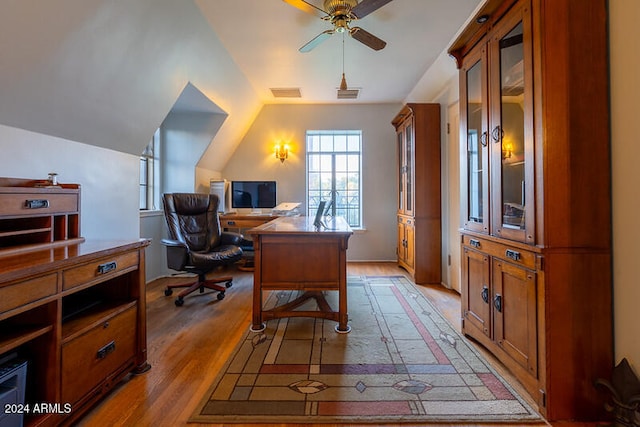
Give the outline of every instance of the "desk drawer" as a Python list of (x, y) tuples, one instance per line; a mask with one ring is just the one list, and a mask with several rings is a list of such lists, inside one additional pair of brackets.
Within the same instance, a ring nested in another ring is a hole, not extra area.
[(251, 228), (259, 226), (272, 220), (271, 218), (267, 219), (230, 219), (220, 219), (222, 229), (223, 228)]
[(122, 271), (138, 265), (139, 261), (139, 255), (137, 251), (133, 251), (127, 253), (116, 255), (109, 257), (102, 258), (93, 262), (63, 271), (63, 290), (67, 290), (90, 282), (97, 281), (106, 280), (111, 277), (118, 276)]
[(55, 273), (19, 282), (6, 286), (0, 288), (2, 295), (0, 299), (0, 314), (8, 311), (55, 294), (57, 289), (57, 275)]
[(78, 194), (66, 194), (58, 193), (54, 194), (46, 193), (26, 193), (8, 193), (0, 194), (0, 216), (29, 215), (56, 214), (79, 212), (79, 201)]
[(113, 374), (120, 370), (135, 357), (136, 346), (136, 323), (137, 307), (135, 305), (119, 313), (106, 317), (96, 326), (79, 336), (64, 344), (62, 348), (62, 373), (61, 392), (62, 402), (75, 403), (86, 393)]

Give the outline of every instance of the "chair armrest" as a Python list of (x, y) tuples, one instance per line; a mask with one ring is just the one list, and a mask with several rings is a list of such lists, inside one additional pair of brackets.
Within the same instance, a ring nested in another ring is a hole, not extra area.
[(187, 263), (189, 250), (185, 243), (176, 240), (166, 239), (162, 239), (161, 242), (163, 245), (167, 247), (167, 264), (169, 268), (178, 271), (182, 271)]
[(226, 231), (221, 233), (221, 243), (225, 245), (228, 245), (241, 246), (243, 241), (245, 240), (243, 235), (239, 233), (231, 232), (226, 232)]
[(161, 244), (165, 246), (172, 247), (182, 247), (186, 249), (188, 249), (185, 243), (181, 242), (177, 240), (167, 239), (161, 239)]

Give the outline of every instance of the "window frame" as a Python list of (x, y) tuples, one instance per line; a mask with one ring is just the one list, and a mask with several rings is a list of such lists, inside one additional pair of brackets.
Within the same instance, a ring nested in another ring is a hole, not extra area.
[[(159, 188), (160, 180), (160, 129), (157, 129), (149, 143), (140, 156), (140, 201), (139, 210), (142, 212), (160, 210), (159, 204), (160, 194)], [(145, 169), (145, 173), (143, 173), (143, 166)]]
[[(362, 169), (363, 145), (362, 130), (307, 130), (305, 139), (306, 147), (306, 195), (307, 215), (314, 216), (321, 199), (329, 202), (326, 214), (333, 216), (338, 215), (344, 216), (353, 229), (364, 229), (363, 218), (363, 173)], [(322, 179), (316, 179), (312, 176), (317, 173), (319, 177), (327, 173), (331, 174), (329, 189), (321, 184), (326, 181), (326, 176)], [(353, 174), (358, 174), (355, 184), (357, 188), (353, 188), (354, 181)], [(319, 188), (312, 188), (313, 182), (317, 182)], [(342, 180), (343, 186), (337, 184)], [(326, 164), (330, 161), (330, 165)]]

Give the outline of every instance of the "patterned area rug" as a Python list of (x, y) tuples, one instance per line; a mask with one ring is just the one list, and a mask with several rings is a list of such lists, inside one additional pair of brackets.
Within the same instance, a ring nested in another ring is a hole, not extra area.
[[(448, 323), (414, 286), (402, 276), (382, 277), (367, 276), (348, 278), (348, 298), (350, 334), (339, 334), (334, 331), (335, 322), (323, 319), (305, 318), (276, 319), (269, 321), (265, 331), (246, 335), (198, 407), (190, 421), (204, 423), (322, 423), (358, 422), (369, 423), (394, 422), (540, 422), (541, 418)], [(282, 304), (296, 297), (296, 291), (271, 292), (265, 304), (270, 306)], [(336, 308), (335, 296), (328, 292), (327, 299)]]

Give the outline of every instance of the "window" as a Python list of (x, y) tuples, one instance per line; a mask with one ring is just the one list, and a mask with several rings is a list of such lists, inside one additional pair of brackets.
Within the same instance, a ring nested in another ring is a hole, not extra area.
[(143, 152), (140, 157), (140, 210), (152, 210), (159, 209), (159, 142), (160, 128), (154, 134), (152, 139)]
[(329, 205), (328, 214), (345, 218), (352, 228), (362, 228), (361, 186), (361, 151), (362, 131), (307, 131), (306, 138), (307, 144), (307, 207), (309, 216), (313, 216), (321, 200), (327, 201)]

